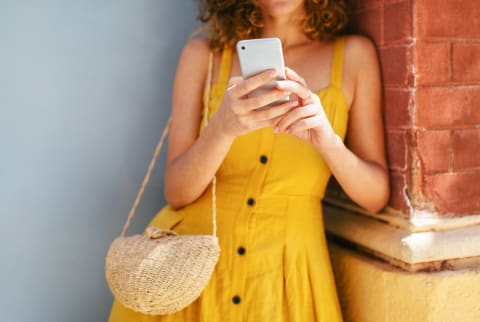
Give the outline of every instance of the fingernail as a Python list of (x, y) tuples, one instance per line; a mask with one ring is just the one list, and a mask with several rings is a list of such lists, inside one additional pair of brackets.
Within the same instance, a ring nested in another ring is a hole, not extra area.
[(269, 75), (271, 78), (275, 78), (277, 74), (275, 70), (274, 70), (270, 72)]
[(298, 106), (298, 101), (294, 100), (296, 101), (291, 101), (290, 104), (291, 107), (295, 107)]
[(278, 134), (279, 133), (279, 129), (278, 126), (275, 126), (274, 129), (274, 133)]

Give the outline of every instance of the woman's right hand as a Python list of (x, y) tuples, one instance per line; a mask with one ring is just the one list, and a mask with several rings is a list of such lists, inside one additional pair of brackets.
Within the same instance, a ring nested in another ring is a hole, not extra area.
[(212, 122), (217, 122), (222, 135), (228, 136), (234, 138), (240, 135), (246, 134), (258, 129), (273, 125), (279, 118), (290, 110), (298, 105), (297, 100), (289, 101), (262, 109), (258, 109), (291, 94), (288, 91), (275, 88), (255, 96), (249, 97), (250, 93), (261, 86), (276, 79), (277, 73), (273, 70), (269, 70), (244, 80), (240, 77), (232, 77), (226, 90), (221, 104), (219, 109), (212, 120)]

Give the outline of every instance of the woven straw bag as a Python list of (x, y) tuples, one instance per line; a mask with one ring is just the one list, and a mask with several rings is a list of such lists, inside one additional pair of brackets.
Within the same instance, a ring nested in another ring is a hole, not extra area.
[[(120, 236), (113, 241), (107, 253), (105, 264), (106, 279), (110, 289), (116, 299), (126, 307), (143, 314), (158, 315), (173, 313), (183, 309), (198, 298), (210, 279), (219, 257), (220, 249), (216, 233), (216, 205), (215, 194), (216, 180), (214, 176), (212, 184), (212, 219), (213, 231), (212, 235), (177, 235), (174, 231), (162, 229), (157, 227), (149, 227), (145, 230), (145, 234), (141, 234), (125, 237), (126, 232), (134, 215), (154, 167), (164, 141), (168, 132), (168, 123), (155, 150), (146, 175), (141, 186)], [(207, 78), (204, 99), (204, 124), (208, 123), (208, 107), (212, 68), (212, 54), (210, 54)]]

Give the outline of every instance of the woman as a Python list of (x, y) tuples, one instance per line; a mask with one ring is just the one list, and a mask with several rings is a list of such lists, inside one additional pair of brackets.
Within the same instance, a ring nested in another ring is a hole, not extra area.
[[(276, 321), (295, 322), (324, 321), (333, 322), (342, 320), (325, 240), (321, 204), (329, 176), (333, 174), (346, 193), (361, 206), (373, 212), (383, 209), (389, 196), (388, 177), (384, 148), (379, 69), (375, 49), (371, 42), (360, 36), (338, 37), (346, 22), (344, 0), (202, 0), (200, 4), (200, 18), (212, 27), (209, 39), (192, 39), (185, 46), (178, 65), (173, 94), (172, 118), (165, 184), (165, 192), (169, 205), (154, 218), (150, 225), (172, 229), (181, 234), (210, 234), (212, 229), (210, 184), (216, 174), (217, 180), (218, 235), (221, 249), (220, 259), (208, 285), (198, 300), (180, 312), (165, 316), (147, 316), (131, 311), (115, 301), (109, 321), (229, 321)], [(276, 82), (276, 88), (256, 98), (247, 97), (251, 91), (277, 77), (271, 70), (245, 80), (240, 78), (239, 62), (233, 49), (237, 40), (260, 37), (279, 37), (283, 43), (287, 80)], [(202, 129), (202, 95), (206, 80), (210, 51), (215, 53), (208, 125)], [(264, 109), (257, 109), (274, 101), (289, 94), (292, 101)]]

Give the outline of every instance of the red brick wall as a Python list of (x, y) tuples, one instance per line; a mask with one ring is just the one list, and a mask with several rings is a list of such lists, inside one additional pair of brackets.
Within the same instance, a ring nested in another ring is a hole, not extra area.
[(480, 2), (476, 0), (350, 0), (352, 31), (366, 35), (376, 42), (382, 67), (384, 87), (384, 116), (386, 128), (387, 148), (392, 184), (391, 207), (399, 210), (407, 216), (411, 213), (411, 207), (418, 210), (428, 210), (445, 215), (462, 215), (480, 212)]

